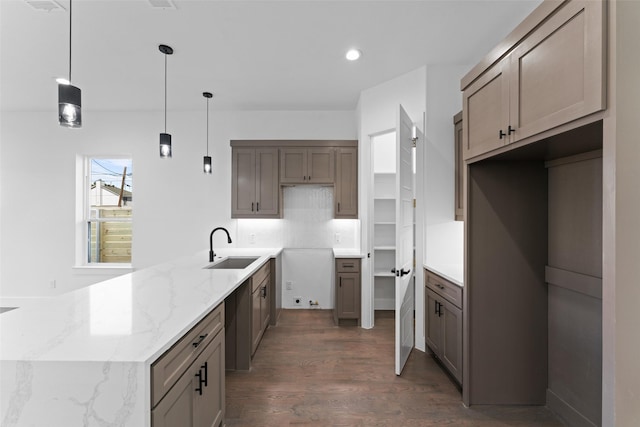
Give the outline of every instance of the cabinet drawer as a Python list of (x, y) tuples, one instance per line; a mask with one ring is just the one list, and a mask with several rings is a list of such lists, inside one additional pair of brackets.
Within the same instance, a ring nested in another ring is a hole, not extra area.
[(430, 289), (450, 302), (459, 308), (462, 308), (462, 288), (425, 269), (425, 285)]
[(360, 260), (356, 258), (351, 259), (349, 258), (337, 258), (336, 261), (336, 269), (338, 273), (345, 272), (360, 272)]
[(175, 344), (154, 362), (151, 367), (151, 388), (152, 390), (151, 403), (152, 409), (157, 404), (204, 349), (224, 327), (224, 303), (222, 303), (217, 307), (187, 333)]
[(267, 262), (254, 273), (252, 277), (252, 292), (254, 292), (261, 287), (264, 286), (264, 281), (270, 277), (270, 263), (268, 259)]

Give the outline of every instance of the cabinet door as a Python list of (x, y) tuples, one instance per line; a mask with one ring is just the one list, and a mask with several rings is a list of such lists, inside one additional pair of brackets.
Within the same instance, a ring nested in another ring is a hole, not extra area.
[(308, 148), (307, 171), (307, 182), (321, 184), (332, 184), (335, 180), (335, 150), (332, 148)]
[(262, 333), (261, 302), (262, 298), (260, 288), (258, 288), (252, 293), (251, 314), (251, 328), (252, 342), (251, 351), (252, 357), (255, 352), (261, 339)]
[(440, 317), (442, 324), (441, 334), (442, 334), (440, 359), (448, 369), (453, 376), (460, 382), (462, 381), (462, 311), (447, 301), (441, 300), (442, 306), (440, 310)]
[(433, 352), (440, 358), (441, 352), (441, 344), (442, 340), (441, 335), (442, 328), (439, 314), (441, 310), (440, 308), (441, 300), (435, 293), (430, 290), (425, 288), (425, 323), (426, 321), (425, 330), (425, 337), (426, 343)]
[(232, 151), (232, 218), (253, 217), (255, 214), (256, 190), (256, 168), (255, 149), (233, 148)]
[(188, 427), (197, 426), (196, 421), (196, 397), (199, 381), (192, 369), (188, 369), (171, 389), (151, 412), (152, 427)]
[(500, 147), (506, 144), (508, 135), (509, 113), (509, 56), (495, 65), (464, 91), (463, 96), (463, 154), (465, 160)]
[(280, 151), (281, 162), (280, 160), (280, 184), (290, 184), (307, 183), (307, 149), (303, 148), (283, 148)]
[(206, 382), (202, 384), (202, 396), (197, 392), (195, 393), (196, 401), (196, 425), (199, 427), (218, 427), (222, 425), (224, 419), (225, 407), (225, 349), (224, 345), (225, 341), (225, 335), (222, 331), (216, 337), (208, 346), (199, 358), (193, 369), (199, 370)]
[(338, 280), (337, 307), (337, 317), (343, 319), (356, 319), (360, 317), (360, 273), (338, 273)]
[(339, 148), (337, 151), (337, 166), (334, 197), (335, 201), (335, 205), (334, 210), (335, 214), (335, 218), (358, 218), (358, 161), (356, 148)]
[(454, 142), (455, 184), (455, 221), (462, 221), (464, 218), (464, 199), (463, 201), (464, 191), (463, 183), (464, 161), (462, 156), (463, 148), (463, 130), (462, 111), (454, 116)]
[(255, 149), (256, 169), (256, 217), (277, 217), (279, 214), (279, 195), (278, 172), (278, 149), (274, 148), (268, 149)]
[(575, 0), (566, 3), (547, 21), (530, 35), (510, 53), (511, 67), (511, 102), (510, 125), (515, 128), (514, 141), (528, 137), (595, 112), (605, 108), (604, 79), (605, 52), (603, 40), (604, 12), (605, 2)]

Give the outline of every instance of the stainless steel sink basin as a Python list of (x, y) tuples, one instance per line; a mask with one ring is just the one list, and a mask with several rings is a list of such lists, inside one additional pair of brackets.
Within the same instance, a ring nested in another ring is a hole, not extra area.
[(244, 269), (258, 259), (258, 257), (228, 257), (209, 265), (203, 268), (208, 269)]

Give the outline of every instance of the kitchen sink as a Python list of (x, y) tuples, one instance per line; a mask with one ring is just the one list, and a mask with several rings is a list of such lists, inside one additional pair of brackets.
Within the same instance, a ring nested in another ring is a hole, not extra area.
[(258, 257), (227, 257), (203, 268), (207, 269), (244, 269), (258, 259)]

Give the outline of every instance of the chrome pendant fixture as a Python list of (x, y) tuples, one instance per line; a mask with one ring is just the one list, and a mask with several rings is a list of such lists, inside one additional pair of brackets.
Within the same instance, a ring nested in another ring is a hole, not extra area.
[(171, 158), (172, 156), (171, 134), (167, 133), (166, 129), (167, 105), (167, 56), (173, 54), (173, 50), (170, 46), (164, 45), (159, 45), (159, 51), (165, 55), (164, 80), (164, 133), (160, 133), (160, 158)]
[(81, 102), (81, 89), (71, 84), (72, 46), (72, 0), (70, 0), (69, 5), (69, 70), (68, 79), (58, 78), (58, 120), (60, 125), (64, 127), (75, 128), (80, 128), (82, 125)]
[(203, 92), (203, 96), (206, 98), (207, 106), (207, 122), (206, 145), (207, 149), (206, 150), (206, 154), (203, 159), (203, 172), (206, 174), (212, 174), (212, 159), (209, 155), (209, 150), (208, 152), (209, 144), (209, 100), (213, 97), (212, 93), (208, 92)]

